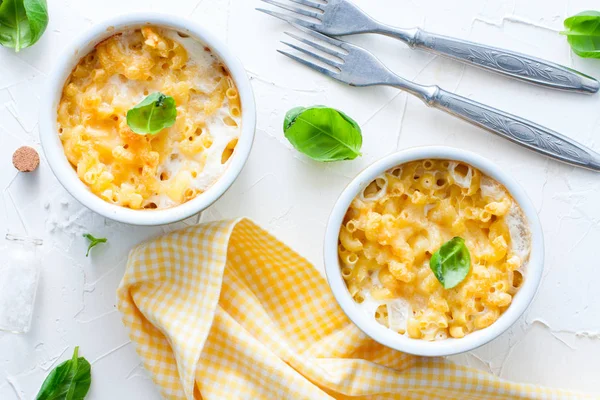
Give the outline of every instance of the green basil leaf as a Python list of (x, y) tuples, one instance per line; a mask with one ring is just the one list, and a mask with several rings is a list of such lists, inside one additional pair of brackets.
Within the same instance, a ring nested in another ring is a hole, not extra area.
[(0, 45), (12, 48), (17, 52), (36, 43), (40, 39), (48, 24), (48, 16), (46, 0), (4, 0), (0, 2)]
[(326, 162), (345, 160), (351, 160), (361, 155), (362, 138), (361, 129), (355, 121), (342, 112), (334, 109), (322, 106), (316, 106), (307, 108), (299, 107), (289, 110), (284, 120), (284, 135), (296, 149), (314, 160)]
[(84, 237), (90, 241), (86, 254), (86, 257), (88, 257), (91, 249), (97, 245), (101, 243), (106, 243), (108, 239), (104, 238), (96, 238), (92, 235), (88, 233), (89, 234), (83, 234), (83, 238)]
[(469, 251), (463, 238), (455, 237), (441, 246), (441, 248), (430, 258), (430, 267), (436, 277), (445, 289), (450, 289), (456, 286), (464, 280), (470, 271), (471, 260)]
[(72, 359), (65, 361), (57, 366), (47, 377), (43, 383), (35, 400), (83, 400), (88, 392), (91, 384), (91, 364), (84, 358), (78, 356), (78, 347), (75, 347)]
[(307, 110), (307, 108), (299, 106), (288, 111), (286, 114), (284, 121), (284, 132), (290, 127), (295, 120), (303, 111)]
[(596, 11), (585, 11), (568, 18), (563, 22), (566, 30), (560, 33), (566, 35), (569, 43), (573, 51), (578, 55), (585, 58), (600, 58), (600, 12)]
[(177, 117), (177, 111), (174, 98), (158, 92), (148, 95), (141, 103), (140, 103), (127, 112), (127, 123), (133, 132), (143, 135), (146, 134), (157, 134), (162, 130), (174, 125)]

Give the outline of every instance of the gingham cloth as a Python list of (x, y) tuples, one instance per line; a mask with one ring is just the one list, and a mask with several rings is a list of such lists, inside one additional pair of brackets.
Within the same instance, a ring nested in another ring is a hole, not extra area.
[(349, 321), (337, 304), (322, 276), (303, 258), (248, 219), (198, 225), (142, 244), (131, 250), (125, 275), (118, 289), (118, 307), (138, 353), (164, 397), (170, 399), (443, 399), (583, 399), (591, 396), (526, 384), (511, 383), (480, 371), (456, 365), (439, 358), (421, 358), (394, 351), (371, 340)]

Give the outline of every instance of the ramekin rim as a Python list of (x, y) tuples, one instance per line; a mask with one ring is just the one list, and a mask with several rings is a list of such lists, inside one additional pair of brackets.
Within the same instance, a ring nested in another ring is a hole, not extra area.
[[(165, 13), (147, 12), (134, 12), (115, 16), (97, 23), (79, 36), (65, 48), (49, 76), (42, 101), (40, 116), (40, 139), (45, 156), (54, 174), (62, 185), (74, 198), (93, 211), (107, 218), (120, 222), (135, 225), (161, 225), (176, 222), (194, 215), (206, 209), (222, 196), (239, 176), (250, 154), (255, 133), (256, 123), (256, 107), (251, 83), (242, 64), (224, 42), (207, 30), (196, 23), (184, 17)], [(65, 82), (72, 69), (84, 54), (82, 50), (94, 45), (116, 33), (128, 28), (145, 25), (157, 25), (185, 32), (207, 45), (223, 62), (230, 72), (237, 86), (242, 104), (242, 131), (231, 163), (220, 178), (205, 192), (194, 199), (180, 205), (165, 209), (155, 210), (135, 210), (109, 203), (92, 193), (78, 177), (66, 157), (56, 129), (56, 101), (59, 97)]]
[[(326, 277), (334, 297), (348, 318), (360, 329), (377, 342), (399, 351), (420, 356), (448, 356), (473, 350), (495, 339), (508, 329), (522, 316), (533, 300), (541, 281), (544, 262), (544, 244), (543, 233), (536, 209), (524, 190), (515, 179), (490, 160), (472, 152), (447, 146), (426, 146), (405, 149), (382, 158), (361, 171), (347, 186), (340, 195), (333, 208), (327, 224), (324, 245), (324, 260)], [(428, 341), (409, 338), (392, 331), (369, 318), (356, 304), (350, 295), (341, 275), (337, 251), (339, 230), (345, 214), (351, 202), (363, 187), (380, 174), (395, 166), (421, 159), (445, 159), (466, 162), (504, 185), (523, 211), (529, 224), (532, 242), (531, 251), (523, 285), (519, 290), (508, 309), (489, 327), (469, 334), (460, 339), (449, 338), (441, 341)]]

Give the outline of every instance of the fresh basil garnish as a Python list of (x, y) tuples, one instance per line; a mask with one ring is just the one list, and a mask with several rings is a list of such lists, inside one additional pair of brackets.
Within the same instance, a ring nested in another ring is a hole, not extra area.
[(316, 106), (307, 108), (299, 107), (290, 110), (286, 115), (283, 126), (285, 136), (296, 149), (314, 160), (326, 162), (345, 160), (351, 160), (361, 155), (362, 138), (361, 129), (355, 121), (342, 112), (334, 109), (322, 106)]
[(573, 51), (578, 55), (585, 58), (600, 58), (600, 12), (596, 11), (585, 11), (568, 18), (564, 22), (565, 30), (560, 33), (565, 35)]
[(455, 237), (441, 246), (439, 250), (430, 258), (430, 267), (436, 277), (445, 289), (450, 289), (456, 286), (464, 280), (470, 271), (471, 260), (469, 251), (463, 238)]
[(65, 361), (52, 370), (43, 383), (35, 400), (80, 400), (84, 399), (89, 390), (91, 383), (91, 364), (83, 357), (78, 357), (78, 347), (75, 347), (72, 359)]
[(101, 243), (106, 243), (108, 239), (104, 238), (96, 238), (92, 235), (88, 233), (89, 234), (84, 234), (83, 237), (84, 237), (90, 241), (89, 245), (87, 250), (86, 257), (88, 257), (91, 249), (97, 245)]
[(157, 92), (147, 96), (143, 101), (131, 109), (127, 113), (127, 123), (133, 132), (143, 135), (148, 134), (157, 134), (162, 130), (174, 125), (177, 117), (177, 111), (174, 98), (163, 94), (159, 92)]
[(48, 24), (48, 16), (46, 0), (0, 0), (0, 45), (12, 48), (17, 52), (34, 44), (40, 39)]

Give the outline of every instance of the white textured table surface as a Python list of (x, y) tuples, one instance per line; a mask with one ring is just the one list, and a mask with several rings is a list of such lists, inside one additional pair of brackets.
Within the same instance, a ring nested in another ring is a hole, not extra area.
[[(0, 334), (0, 399), (32, 399), (49, 370), (71, 354), (74, 344), (93, 364), (93, 383), (89, 399), (151, 399), (160, 398), (128, 339), (115, 306), (115, 291), (124, 270), (128, 250), (143, 239), (198, 221), (198, 217), (170, 227), (137, 228), (108, 221), (82, 207), (57, 183), (44, 159), (36, 174), (17, 174), (11, 164), (11, 153), (22, 144), (39, 148), (38, 117), (41, 89), (60, 49), (95, 22), (118, 13), (140, 10), (164, 11), (192, 19), (221, 36), (240, 57), (252, 79), (258, 107), (258, 126), (253, 152), (242, 174), (227, 194), (201, 216), (200, 221), (245, 216), (251, 217), (303, 254), (322, 271), (322, 239), (328, 214), (339, 192), (359, 170), (388, 153), (411, 146), (441, 144), (468, 149), (484, 155), (510, 172), (524, 187), (538, 209), (545, 233), (547, 262), (541, 287), (531, 307), (512, 329), (488, 345), (453, 359), (511, 380), (599, 393), (600, 347), (600, 261), (596, 253), (600, 238), (600, 176), (550, 161), (424, 105), (418, 100), (390, 88), (356, 89), (343, 86), (292, 63), (276, 53), (286, 25), (254, 11), (259, 0), (103, 0), (49, 0), (50, 24), (40, 43), (17, 54), (0, 47), (0, 235), (10, 232), (43, 238), (43, 269), (31, 333), (24, 335)], [(589, 61), (572, 56), (566, 40), (558, 34), (565, 16), (599, 6), (598, 0), (466, 0), (451, 2), (444, 0), (356, 0), (359, 5), (382, 21), (407, 27), (418, 25), (431, 31), (500, 46), (559, 62), (600, 78), (600, 60)], [(600, 150), (600, 95), (586, 96), (543, 90), (411, 49), (387, 37), (365, 36), (351, 39), (370, 48), (394, 70), (423, 83), (431, 83), (533, 120)], [(296, 105), (326, 104), (344, 110), (362, 125), (364, 133), (364, 156), (356, 161), (333, 164), (317, 164), (294, 152), (280, 130), (285, 112)], [(85, 231), (109, 238), (109, 244), (95, 249), (93, 257), (85, 258), (86, 242), (80, 237)]]

